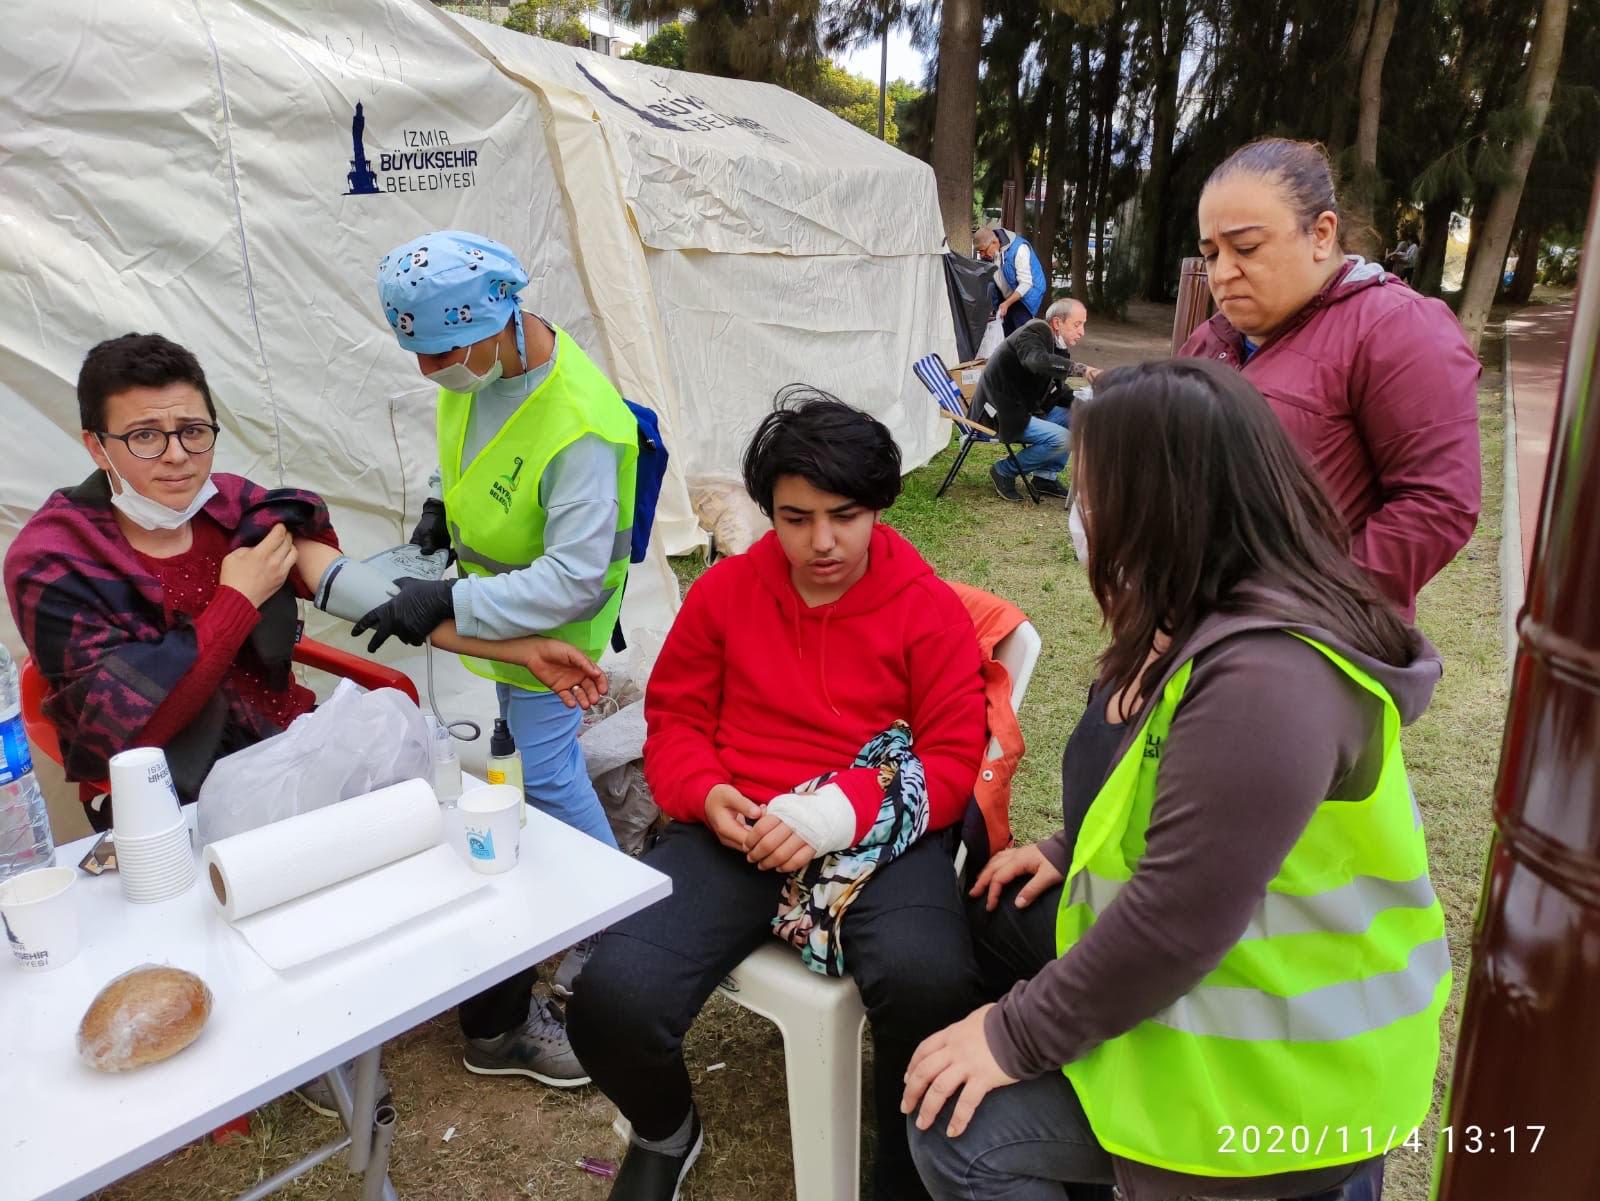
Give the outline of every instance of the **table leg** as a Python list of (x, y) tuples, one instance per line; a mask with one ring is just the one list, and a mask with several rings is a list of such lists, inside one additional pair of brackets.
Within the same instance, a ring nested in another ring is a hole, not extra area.
[(372, 1142), (371, 1155), (364, 1174), (361, 1201), (396, 1201), (396, 1194), (387, 1172), (395, 1132), (397, 1113), (392, 1105), (384, 1105), (376, 1108), (372, 1130)]
[(347, 1162), (348, 1170), (353, 1174), (365, 1172), (371, 1157), (375, 1138), (374, 1117), (377, 1099), (377, 1087), (381, 1046), (362, 1054), (355, 1060), (355, 1082), (353, 1104), (348, 1126), (351, 1136), (351, 1144)]

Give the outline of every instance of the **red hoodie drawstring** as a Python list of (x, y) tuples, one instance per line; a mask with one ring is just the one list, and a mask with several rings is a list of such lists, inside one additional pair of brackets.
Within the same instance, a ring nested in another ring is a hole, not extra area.
[(832, 701), (828, 686), (828, 677), (826, 656), (828, 628), (834, 606), (829, 606), (824, 613), (822, 624), (819, 667), (821, 678), (821, 685), (824, 698), (835, 716), (843, 716)]

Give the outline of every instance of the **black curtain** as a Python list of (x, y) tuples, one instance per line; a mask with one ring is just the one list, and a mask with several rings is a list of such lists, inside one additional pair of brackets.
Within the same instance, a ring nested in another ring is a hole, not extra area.
[(975, 356), (993, 311), (989, 291), (994, 268), (990, 262), (947, 251), (944, 257), (944, 270), (956, 341), (960, 361), (967, 361)]

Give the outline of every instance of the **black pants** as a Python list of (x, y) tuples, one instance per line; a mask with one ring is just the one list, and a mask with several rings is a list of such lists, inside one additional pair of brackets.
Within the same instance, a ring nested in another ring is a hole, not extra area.
[(486, 1039), (498, 1037), (520, 1027), (528, 1019), (533, 989), (538, 980), (538, 966), (527, 969), (462, 1002), (458, 1008), (458, 1022), (463, 1033), (467, 1038)]
[(1004, 335), (1008, 337), (1034, 318), (1034, 314), (1028, 311), (1024, 303), (1020, 300), (1009, 307), (1002, 320), (1002, 327)]
[[(672, 878), (673, 895), (608, 930), (601, 938), (578, 983), (569, 1011), (569, 1033), (575, 1051), (595, 1082), (644, 1138), (665, 1138), (679, 1128), (693, 1100), (681, 1049), (686, 1030), (720, 981), (770, 934), (784, 877), (755, 868), (698, 824), (673, 823), (643, 861)], [(947, 840), (932, 834), (876, 873), (844, 918), (846, 965), (860, 989), (872, 1028), (875, 1053), (873, 1093), (879, 1139), (873, 1180), (878, 1201), (927, 1197), (910, 1159), (900, 1101), (905, 1070), (918, 1042), (973, 1010), (980, 988)]]

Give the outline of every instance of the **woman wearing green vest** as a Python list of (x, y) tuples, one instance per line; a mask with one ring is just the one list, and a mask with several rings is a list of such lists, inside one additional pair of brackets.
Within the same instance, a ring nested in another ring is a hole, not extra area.
[(1442, 669), (1435, 650), (1401, 619), (1348, 557), (1348, 533), (1259, 393), (1238, 374), (1204, 360), (1178, 360), (1110, 371), (1074, 421), (1079, 495), (1089, 537), (1089, 580), (1112, 637), (1063, 760), (1064, 830), (1041, 844), (1005, 850), (986, 866), (973, 889), (974, 939), (993, 1003), (923, 1042), (910, 1064), (904, 1103), (919, 1171), (936, 1200), (1041, 1201), (1115, 1184), (1129, 1201), (1189, 1196), (1374, 1201), (1381, 1188), (1383, 1151), (1408, 1143), (1430, 1107), (1450, 970), (1442, 912), (1429, 882), (1421, 821), (1405, 775), (1398, 729), (1424, 711)]
[[(384, 257), (376, 273), (379, 296), (396, 338), (424, 376), (439, 386), (437, 421), (440, 495), (429, 500), (414, 540), (452, 548), (461, 577), (437, 581), (400, 581), (402, 591), (357, 621), (353, 632), (376, 631), (370, 650), (392, 635), (416, 646), (450, 618), (464, 637), (496, 640), (536, 633), (568, 644), (598, 661), (616, 625), (631, 549), (638, 442), (637, 422), (614, 387), (569, 335), (521, 309), (519, 298), (529, 278), (511, 249), (490, 239), (462, 231), (435, 231), (402, 244)], [(520, 665), (462, 656), (468, 669), (495, 682), (501, 711), (520, 751), (528, 803), (615, 848), (616, 843), (577, 746), (581, 712)], [(588, 1084), (588, 1075), (573, 1055), (558, 1011), (540, 999), (528, 1004), (537, 969), (530, 969), (460, 1006), (467, 1069), (488, 1075), (523, 1075), (560, 1088)], [(570, 955), (557, 975), (556, 987), (569, 989), (583, 956)]]

